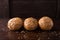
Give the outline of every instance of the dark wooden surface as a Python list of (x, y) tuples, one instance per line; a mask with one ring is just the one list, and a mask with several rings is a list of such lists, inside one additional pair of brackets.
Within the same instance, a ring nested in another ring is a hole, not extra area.
[(57, 16), (56, 14), (57, 19), (60, 19), (60, 0), (57, 0)]
[(28, 31), (23, 28), (19, 29), (21, 30), (15, 31), (10, 31), (7, 27), (7, 23), (9, 19), (0, 19), (0, 40), (60, 40), (60, 20), (56, 20), (54, 23), (55, 24), (53, 28), (51, 29), (53, 30), (48, 31), (44, 31), (40, 30), (40, 28), (35, 29), (37, 30), (32, 31)]
[(36, 18), (40, 18), (42, 16), (48, 16), (54, 19), (59, 19), (60, 17), (60, 10), (59, 12), (60, 8), (60, 1), (58, 0), (0, 0), (0, 18), (14, 17), (16, 16), (23, 17), (23, 18), (26, 17), (31, 17), (32, 16)]
[(45, 16), (45, 15), (53, 18), (54, 19), (59, 19), (60, 17), (60, 0), (0, 0), (0, 18), (5, 18), (18, 16), (21, 17), (29, 17), (34, 16), (32, 17), (40, 18), (41, 16)]
[(8, 18), (9, 16), (9, 4), (8, 0), (0, 0), (0, 18)]
[(56, 6), (57, 2), (56, 0), (11, 0), (8, 2), (10, 2), (9, 6), (10, 4), (9, 8), (10, 6), (10, 17), (16, 17), (14, 16), (24, 17), (22, 18), (27, 17), (32, 17), (30, 16), (37, 18), (39, 18), (43, 16), (48, 16), (54, 19), (56, 18), (57, 10), (57, 4)]

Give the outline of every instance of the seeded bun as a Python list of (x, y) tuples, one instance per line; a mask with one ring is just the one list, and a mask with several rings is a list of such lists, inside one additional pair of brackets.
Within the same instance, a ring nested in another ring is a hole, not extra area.
[(43, 30), (51, 30), (53, 26), (53, 20), (49, 17), (45, 16), (41, 18), (40, 17), (38, 24), (39, 22), (39, 27)]
[(24, 24), (24, 28), (27, 30), (35, 30), (36, 29), (38, 24), (37, 19), (31, 17), (26, 19), (25, 18)]
[(16, 17), (14, 18), (13, 18), (9, 20), (7, 25), (10, 30), (17, 30), (21, 28), (23, 24), (23, 22), (21, 18), (17, 17)]

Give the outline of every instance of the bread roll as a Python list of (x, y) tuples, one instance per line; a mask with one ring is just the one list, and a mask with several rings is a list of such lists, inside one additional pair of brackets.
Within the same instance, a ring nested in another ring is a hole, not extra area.
[(13, 18), (8, 21), (8, 28), (11, 30), (17, 30), (21, 28), (23, 24), (23, 20), (21, 18), (17, 17)]
[(51, 30), (53, 26), (53, 20), (49, 17), (45, 16), (41, 18), (40, 18), (38, 23), (39, 23), (40, 28), (43, 30)]
[(38, 23), (36, 19), (31, 17), (26, 19), (25, 18), (24, 24), (24, 28), (27, 30), (35, 30), (37, 27)]

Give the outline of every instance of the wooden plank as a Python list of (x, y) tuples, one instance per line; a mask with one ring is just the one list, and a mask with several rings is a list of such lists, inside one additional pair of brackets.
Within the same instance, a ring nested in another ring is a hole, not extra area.
[(8, 0), (0, 0), (0, 18), (8, 18), (9, 16), (9, 5)]
[(60, 19), (60, 0), (57, 0), (57, 14), (56, 18), (59, 19)]
[(56, 0), (32, 0), (34, 1), (30, 0), (10, 0), (11, 2), (10, 6), (11, 4), (11, 17), (17, 16), (22, 17), (32, 17), (30, 16), (38, 18), (42, 16), (48, 16), (53, 18), (53, 20), (56, 16)]

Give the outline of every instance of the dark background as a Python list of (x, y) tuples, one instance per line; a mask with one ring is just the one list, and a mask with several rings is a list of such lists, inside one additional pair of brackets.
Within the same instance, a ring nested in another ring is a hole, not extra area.
[(8, 7), (9, 3), (8, 0), (0, 0), (0, 18), (8, 18), (9, 16), (9, 5)]
[(24, 18), (28, 17), (32, 17), (30, 16), (37, 18), (39, 18), (43, 16), (48, 16), (54, 19), (59, 19), (60, 15), (60, 2), (59, 4), (60, 1), (58, 0), (0, 0), (0, 17), (3, 18), (9, 18), (16, 17), (16, 16)]
[[(60, 20), (59, 19), (60, 19), (60, 0), (0, 0), (0, 18), (5, 18), (5, 19), (0, 19), (0, 40), (60, 40)], [(11, 31), (8, 29), (8, 27), (7, 27), (7, 23), (9, 19), (8, 18), (12, 18), (12, 17), (15, 17), (18, 16), (18, 17), (22, 17), (22, 18), (31, 17), (31, 16), (36, 18), (39, 18), (43, 16), (48, 16), (55, 20), (54, 22), (54, 27), (50, 31), (43, 31), (43, 30), (41, 30), (39, 27), (36, 30), (28, 31), (28, 30), (25, 30), (25, 28), (22, 27), (20, 30), (17, 31)], [(7, 19), (6, 19), (7, 18)]]

